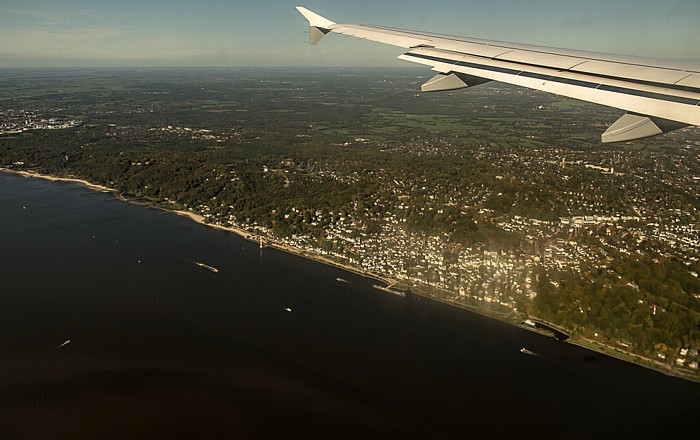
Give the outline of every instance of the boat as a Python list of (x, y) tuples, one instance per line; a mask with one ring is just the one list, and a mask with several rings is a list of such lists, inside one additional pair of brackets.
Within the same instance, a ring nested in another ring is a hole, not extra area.
[(523, 346), (520, 350), (520, 352), (524, 354), (535, 355), (535, 353), (529, 350), (524, 347)]
[(217, 273), (220, 271), (216, 268), (212, 266), (208, 265), (204, 263), (198, 262), (193, 262), (198, 266), (204, 268), (212, 272)]
[(337, 282), (348, 283), (348, 281), (342, 278), (339, 277), (337, 278), (336, 279)]

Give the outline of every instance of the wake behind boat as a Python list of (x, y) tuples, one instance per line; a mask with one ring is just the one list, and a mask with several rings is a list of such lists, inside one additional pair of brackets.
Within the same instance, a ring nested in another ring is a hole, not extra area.
[(217, 273), (220, 271), (215, 267), (208, 265), (204, 263), (198, 262), (192, 262), (195, 264), (200, 267), (204, 268), (212, 272)]

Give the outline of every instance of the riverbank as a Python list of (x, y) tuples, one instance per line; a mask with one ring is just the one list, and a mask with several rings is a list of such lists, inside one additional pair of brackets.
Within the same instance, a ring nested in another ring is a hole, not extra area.
[(629, 363), (662, 373), (668, 376), (687, 380), (700, 383), (700, 377), (689, 372), (674, 367), (674, 366), (635, 354), (624, 351), (616, 347), (596, 341), (581, 337), (579, 337), (569, 342), (582, 348)]
[(335, 261), (311, 251), (296, 248), (277, 241), (268, 236), (260, 235), (240, 228), (229, 226), (224, 226), (213, 223), (207, 222), (204, 216), (185, 210), (170, 210), (159, 208), (188, 218), (202, 225), (233, 233), (242, 237), (252, 242), (258, 243), (262, 237), (264, 247), (269, 247), (312, 260), (336, 267), (343, 270), (354, 273), (358, 275), (385, 283), (389, 286), (395, 285), (397, 281), (375, 273), (365, 272), (352, 266)]
[[(297, 248), (278, 242), (274, 238), (230, 226), (224, 226), (208, 222), (204, 216), (185, 210), (169, 209), (161, 205), (155, 206), (147, 201), (137, 200), (131, 200), (123, 196), (115, 189), (92, 183), (83, 179), (72, 177), (60, 177), (38, 173), (31, 170), (16, 170), (0, 167), (0, 172), (6, 172), (16, 174), (28, 178), (39, 178), (51, 181), (62, 181), (78, 183), (97, 191), (113, 193), (116, 197), (125, 202), (138, 204), (177, 214), (203, 225), (218, 229), (238, 235), (254, 243), (258, 243), (262, 238), (264, 247), (269, 247), (325, 264), (374, 280), (384, 283), (389, 287), (395, 287), (400, 282), (380, 274), (365, 271), (356, 267), (336, 261), (312, 251)], [(580, 337), (574, 337), (567, 342), (592, 351), (660, 372), (666, 375), (693, 381), (700, 382), (700, 377), (690, 375), (676, 369), (671, 365), (664, 364), (630, 353), (622, 351), (615, 347), (605, 346), (594, 341), (582, 341)], [(519, 320), (514, 320), (512, 315), (500, 311), (481, 309), (476, 306), (461, 303), (419, 289), (411, 293), (425, 298), (443, 303), (449, 306), (459, 308), (548, 336), (552, 335), (520, 324)]]
[(30, 178), (38, 178), (51, 181), (61, 181), (79, 183), (93, 190), (112, 193), (121, 201), (142, 205), (183, 216), (202, 225), (236, 234), (249, 241), (257, 243), (261, 237), (265, 246), (329, 265), (374, 280), (384, 283), (389, 287), (394, 286), (397, 281), (376, 273), (367, 272), (350, 265), (335, 261), (311, 251), (297, 248), (279, 242), (268, 236), (263, 236), (237, 227), (220, 225), (215, 223), (207, 222), (204, 216), (185, 210), (169, 209), (138, 200), (130, 200), (119, 193), (116, 189), (92, 183), (83, 179), (72, 177), (60, 177), (44, 174), (31, 170), (17, 170), (0, 167), (0, 172), (7, 172)]
[(117, 194), (115, 189), (89, 182), (89, 181), (77, 178), (68, 178), (42, 174), (29, 170), (17, 170), (1, 167), (0, 168), (0, 172), (7, 172), (17, 174), (25, 177), (38, 178), (51, 181), (62, 181), (80, 183), (93, 190), (104, 192), (110, 192)]

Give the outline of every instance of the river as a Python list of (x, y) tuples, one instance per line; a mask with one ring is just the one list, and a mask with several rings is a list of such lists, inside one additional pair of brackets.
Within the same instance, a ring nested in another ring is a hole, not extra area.
[[(313, 261), (257, 245), (231, 233), (207, 227), (171, 213), (119, 201), (112, 194), (93, 191), (77, 183), (49, 181), (0, 172), (0, 439), (46, 438), (57, 439), (326, 438), (666, 438), (693, 432), (700, 396), (700, 385), (635, 366), (459, 309), (410, 295), (404, 298), (373, 289), (374, 281)], [(202, 262), (220, 270), (216, 273), (194, 263)]]

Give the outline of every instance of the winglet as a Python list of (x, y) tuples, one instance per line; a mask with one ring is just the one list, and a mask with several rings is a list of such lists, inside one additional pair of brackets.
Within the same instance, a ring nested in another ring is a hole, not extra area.
[(329, 32), (331, 26), (335, 25), (335, 23), (301, 6), (297, 6), (296, 8), (309, 22), (310, 28), (309, 39), (309, 43), (313, 45), (317, 44), (323, 36)]
[(297, 6), (296, 8), (309, 22), (310, 26), (319, 28), (328, 29), (336, 23), (333, 22), (301, 6)]

